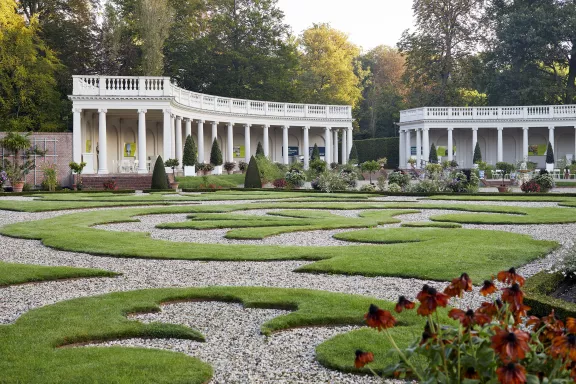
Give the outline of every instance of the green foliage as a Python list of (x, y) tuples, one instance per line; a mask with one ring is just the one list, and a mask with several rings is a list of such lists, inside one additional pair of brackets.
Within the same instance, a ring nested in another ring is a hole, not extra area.
[(283, 176), (285, 172), (279, 168), (277, 164), (274, 163), (264, 156), (256, 156), (255, 158), (258, 168), (260, 175), (260, 179), (264, 185), (265, 184), (271, 182)]
[(328, 171), (324, 171), (318, 178), (318, 184), (320, 189), (324, 192), (331, 193), (337, 191), (344, 191), (348, 189), (349, 185), (347, 181), (338, 174), (333, 172)]
[[(35, 161), (32, 155), (40, 155), (45, 153), (36, 148), (31, 148), (30, 134), (21, 134), (17, 132), (8, 132), (4, 138), (0, 139), (0, 146), (12, 153), (13, 157), (12, 162), (4, 158), (4, 167), (8, 178), (12, 183), (20, 181), (24, 181), (25, 177), (31, 170), (35, 168)], [(25, 150), (24, 162), (21, 161), (21, 152)]]
[(380, 170), (380, 165), (377, 161), (373, 160), (371, 161), (367, 161), (361, 164), (362, 171), (369, 172), (370, 178), (370, 183), (372, 183), (372, 174)]
[(364, 184), (360, 189), (361, 192), (374, 192), (376, 191), (376, 187), (374, 185), (370, 184)]
[(358, 155), (357, 142), (355, 141), (353, 141), (352, 147), (351, 147), (349, 155), (349, 162), (352, 163), (359, 162), (360, 160), (359, 156)]
[(42, 166), (43, 177), (44, 178), (42, 182), (42, 187), (47, 190), (51, 192), (55, 191), (58, 184), (57, 172), (57, 168), (56, 164), (46, 164)]
[(388, 180), (389, 184), (395, 184), (401, 187), (402, 188), (404, 188), (408, 186), (410, 182), (410, 175), (400, 172), (393, 172), (388, 175)]
[(168, 189), (168, 181), (166, 173), (164, 166), (164, 163), (161, 156), (158, 157), (155, 163), (152, 176), (152, 180), (151, 189), (164, 190)]
[(260, 141), (259, 141), (257, 145), (256, 153), (256, 157), (264, 157), (265, 155), (263, 147)]
[(6, 263), (0, 261), (0, 287), (38, 281), (47, 281), (85, 277), (113, 277), (118, 275), (115, 273), (97, 269), (92, 269), (65, 267), (42, 266), (36, 265)]
[(320, 160), (320, 154), (319, 149), (317, 144), (315, 144), (313, 148), (312, 155), (311, 154), (310, 161), (312, 162), (316, 160)]
[(210, 158), (210, 163), (215, 166), (219, 166), (223, 164), (222, 152), (221, 151), (217, 138), (215, 138), (212, 145), (211, 149)]
[(87, 164), (84, 162), (77, 163), (75, 162), (71, 162), (70, 161), (69, 166), (72, 172), (77, 173), (75, 174), (80, 175)]
[(141, 0), (136, 3), (136, 12), (138, 20), (137, 27), (140, 39), (142, 52), (142, 71), (145, 76), (164, 76), (164, 54), (163, 50), (165, 41), (169, 37), (170, 28), (174, 12), (170, 5), (168, 0)]
[(173, 168), (172, 169), (173, 173), (175, 173), (175, 168), (179, 166), (179, 163), (178, 159), (169, 159), (163, 164), (167, 167)]
[(548, 145), (546, 155), (546, 163), (549, 164), (553, 164), (555, 163), (554, 152), (552, 146), (550, 142), (548, 142)]
[(554, 183), (554, 179), (548, 174), (540, 174), (536, 176), (532, 179), (540, 186), (540, 191), (542, 192), (546, 192), (553, 188), (554, 188), (555, 184)]
[(545, 270), (527, 279), (524, 288), (526, 296), (523, 303), (531, 307), (530, 314), (538, 316), (547, 316), (553, 309), (557, 318), (564, 320), (568, 317), (576, 318), (576, 304), (557, 298), (550, 296), (567, 280), (562, 272), (551, 273)]
[(255, 157), (252, 156), (248, 165), (244, 183), (244, 188), (262, 188), (262, 183), (257, 161)]
[(194, 138), (190, 135), (188, 135), (185, 142), (183, 153), (183, 166), (195, 166), (197, 163), (197, 151), (196, 144)]
[(309, 166), (311, 170), (312, 170), (318, 174), (325, 172), (327, 168), (327, 165), (325, 161), (318, 159), (319, 160), (314, 160), (310, 162)]
[(479, 142), (477, 142), (474, 150), (473, 159), (473, 163), (475, 164), (479, 164), (477, 163), (482, 162), (482, 156)]
[[(358, 140), (354, 141), (352, 149), (357, 148), (357, 155), (359, 155), (357, 159), (360, 163), (367, 161), (374, 160), (384, 157), (388, 158), (388, 165), (391, 167), (397, 167), (399, 164), (399, 138), (378, 138), (380, 139)], [(351, 157), (352, 159), (352, 152)]]
[(433, 142), (430, 149), (429, 158), (429, 163), (432, 164), (438, 164), (438, 158), (436, 146)]
[(285, 179), (289, 186), (292, 187), (299, 188), (303, 186), (306, 179), (306, 176), (304, 172), (300, 170), (296, 169), (291, 170), (285, 174)]

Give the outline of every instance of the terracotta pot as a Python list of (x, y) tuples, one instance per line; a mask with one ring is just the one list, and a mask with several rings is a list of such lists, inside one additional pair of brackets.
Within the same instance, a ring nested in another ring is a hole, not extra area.
[(176, 190), (178, 190), (179, 183), (177, 182), (171, 182), (170, 184), (170, 188)]
[(509, 191), (509, 187), (507, 186), (499, 186), (497, 187), (500, 194), (501, 193), (508, 193)]
[(14, 182), (13, 187), (13, 192), (17, 192), (18, 193), (23, 191), (23, 188), (25, 183), (21, 181), (19, 182)]

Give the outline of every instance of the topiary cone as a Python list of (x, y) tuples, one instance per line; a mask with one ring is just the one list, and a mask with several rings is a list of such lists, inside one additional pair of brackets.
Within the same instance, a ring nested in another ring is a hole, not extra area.
[(257, 162), (254, 156), (252, 156), (249, 163), (245, 177), (244, 188), (262, 188), (262, 184), (259, 171)]
[(162, 190), (169, 189), (168, 184), (167, 175), (164, 167), (164, 163), (161, 156), (158, 157), (155, 163), (153, 172), (152, 177), (152, 182), (151, 189)]
[(223, 164), (222, 153), (218, 142), (216, 138), (215, 138), (212, 145), (210, 157), (210, 163), (215, 166), (219, 166)]

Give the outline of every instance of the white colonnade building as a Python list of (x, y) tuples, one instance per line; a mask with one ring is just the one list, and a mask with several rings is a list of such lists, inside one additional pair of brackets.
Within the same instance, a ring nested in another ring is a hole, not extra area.
[[(75, 162), (86, 161), (85, 174), (104, 174), (120, 172), (120, 166), (124, 161), (131, 160), (137, 164), (135, 172), (148, 173), (159, 155), (165, 161), (170, 158), (178, 159), (182, 167), (183, 148), (187, 135), (193, 135), (198, 147), (198, 162), (209, 163), (213, 140), (217, 139), (223, 154), (224, 162), (247, 162), (256, 151), (258, 142), (262, 143), (265, 155), (273, 161), (287, 164), (302, 159), (306, 169), (309, 165), (311, 149), (317, 144), (325, 161), (346, 163), (352, 144), (352, 108), (348, 106), (313, 105), (234, 99), (208, 95), (187, 91), (171, 83), (170, 78), (160, 77), (73, 76), (73, 94), (69, 97), (73, 103), (73, 158)], [(340, 148), (345, 156), (338, 157), (339, 133), (342, 139)]]
[(473, 164), (473, 154), (477, 141), (480, 145), (483, 161), (493, 165), (498, 162), (516, 163), (522, 161), (534, 161), (541, 168), (545, 168), (545, 154), (548, 141), (552, 144), (556, 160), (566, 158), (571, 161), (576, 153), (576, 105), (559, 105), (555, 106), (489, 107), (427, 107), (401, 111), (400, 120), (400, 167), (407, 167), (409, 158), (416, 158), (416, 167), (423, 166), (429, 159), (430, 146), (434, 143), (439, 153), (444, 155), (441, 160), (456, 160), (460, 167), (471, 168)]

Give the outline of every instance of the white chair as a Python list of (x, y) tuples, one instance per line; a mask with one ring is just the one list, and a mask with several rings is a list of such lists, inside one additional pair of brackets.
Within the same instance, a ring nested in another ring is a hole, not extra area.
[(553, 178), (556, 179), (560, 179), (561, 173), (560, 169), (554, 169), (553, 172)]
[(137, 172), (139, 164), (139, 160), (135, 159), (137, 160), (134, 160), (134, 164), (133, 167), (132, 172), (135, 172), (133, 173)]

